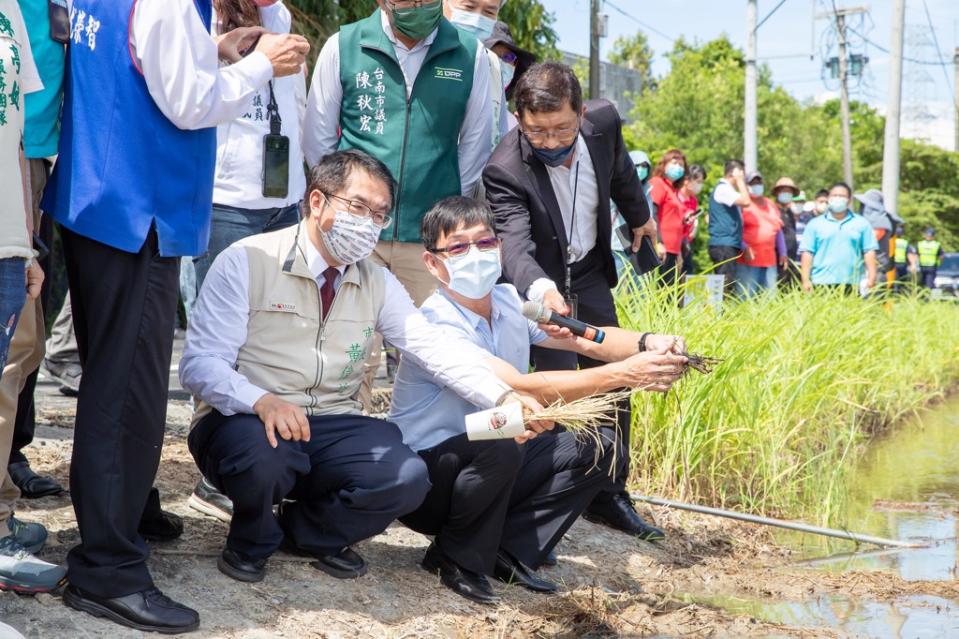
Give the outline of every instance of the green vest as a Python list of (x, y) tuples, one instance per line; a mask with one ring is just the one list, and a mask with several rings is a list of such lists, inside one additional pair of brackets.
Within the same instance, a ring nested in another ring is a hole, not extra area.
[(421, 242), (420, 224), (425, 213), (441, 198), (461, 194), (458, 150), (460, 132), (472, 88), (478, 41), (474, 36), (458, 30), (442, 18), (435, 39), (429, 48), (420, 71), (413, 84), (412, 94), (408, 97), (402, 70), (396, 58), (393, 44), (384, 33), (379, 8), (369, 18), (344, 26), (339, 34), (340, 77), (343, 93), (340, 115), (341, 134), (338, 149), (359, 148), (384, 162), (397, 181), (393, 226), (382, 232), (381, 239), (414, 242)]
[(895, 240), (894, 262), (897, 264), (906, 264), (909, 244), (908, 239), (900, 237)]
[(920, 267), (930, 268), (938, 266), (939, 256), (941, 245), (938, 241), (932, 240), (920, 240), (917, 245)]

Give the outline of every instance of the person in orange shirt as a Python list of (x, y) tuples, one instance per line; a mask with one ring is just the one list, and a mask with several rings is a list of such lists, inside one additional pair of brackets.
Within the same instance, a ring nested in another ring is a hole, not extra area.
[(745, 297), (750, 297), (765, 291), (775, 291), (777, 287), (778, 273), (778, 265), (787, 259), (782, 229), (783, 223), (775, 203), (763, 195), (764, 189), (763, 176), (758, 172), (752, 172), (747, 177), (747, 183), (751, 198), (751, 203), (743, 209), (743, 242), (751, 249), (738, 260), (737, 277)]

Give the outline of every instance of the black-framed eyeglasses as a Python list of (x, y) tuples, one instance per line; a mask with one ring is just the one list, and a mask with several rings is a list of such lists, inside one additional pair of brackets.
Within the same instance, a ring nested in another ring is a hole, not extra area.
[(347, 204), (347, 209), (349, 213), (357, 217), (364, 218), (369, 218), (378, 226), (382, 228), (387, 228), (392, 222), (392, 218), (388, 213), (375, 210), (362, 202), (355, 200), (351, 200), (334, 194), (322, 192), (325, 197), (338, 200)]
[(420, 7), (424, 5), (431, 5), (439, 2), (442, 0), (386, 0), (386, 4), (390, 6), (391, 10), (407, 10)]
[(491, 251), (500, 247), (500, 239), (496, 237), (487, 237), (471, 242), (453, 243), (444, 248), (434, 248), (429, 250), (434, 253), (445, 253), (450, 256), (459, 256), (467, 254), (472, 246), (476, 246), (479, 251)]

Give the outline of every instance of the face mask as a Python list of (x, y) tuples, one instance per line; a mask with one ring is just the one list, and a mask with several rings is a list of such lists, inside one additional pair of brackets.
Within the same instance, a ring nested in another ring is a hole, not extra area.
[(486, 40), (491, 36), (495, 25), (495, 20), (481, 14), (461, 10), (453, 8), (451, 12), (450, 22), (454, 24), (461, 29), (473, 34), (480, 40)]
[(255, 4), (259, 7), (264, 8), (269, 7), (275, 4), (279, 0), (254, 0), (254, 4)]
[(828, 204), (824, 202), (817, 202), (815, 205), (815, 209), (818, 214), (822, 214), (823, 213), (827, 210), (828, 206)]
[(698, 182), (693, 184), (692, 184), (690, 188), (691, 192), (696, 195), (700, 194), (703, 188), (703, 183)]
[(578, 136), (577, 132), (577, 137), (566, 147), (555, 149), (541, 149), (536, 147), (527, 139), (535, 156), (544, 164), (551, 167), (557, 167), (563, 164), (568, 158), (572, 152), (577, 142)]
[(338, 262), (345, 265), (350, 265), (368, 257), (372, 254), (380, 235), (381, 229), (368, 217), (360, 217), (353, 215), (347, 211), (336, 210), (333, 225), (329, 231), (320, 230), (320, 238), (331, 257)]
[(645, 181), (649, 174), (649, 170), (648, 166), (642, 165), (644, 166), (637, 167), (636, 171), (638, 176), (641, 181)]
[(846, 211), (848, 207), (848, 198), (839, 196), (835, 197), (830, 197), (828, 203), (828, 207), (830, 211), (834, 213), (838, 213)]
[(685, 171), (684, 167), (680, 164), (672, 163), (667, 166), (664, 171), (665, 175), (670, 181), (675, 182), (681, 178), (685, 175)]
[(394, 27), (402, 34), (414, 40), (423, 40), (436, 29), (442, 16), (442, 4), (441, 0), (435, 2), (407, 9), (391, 9)]
[(515, 71), (515, 68), (511, 65), (501, 61), (501, 78), (504, 90), (509, 86), (513, 79)]
[(470, 299), (481, 299), (490, 293), (501, 275), (501, 265), (500, 250), (481, 251), (472, 245), (469, 251), (463, 255), (448, 257), (445, 262), (450, 277), (449, 288), (459, 294)]
[(802, 209), (803, 213), (811, 213), (817, 209), (816, 203), (811, 201), (803, 204)]
[(764, 185), (760, 184), (755, 185), (749, 185), (749, 191), (751, 195), (758, 197), (763, 195), (764, 191)]
[(788, 204), (792, 202), (792, 195), (787, 192), (782, 192), (777, 195), (777, 201), (782, 204)]

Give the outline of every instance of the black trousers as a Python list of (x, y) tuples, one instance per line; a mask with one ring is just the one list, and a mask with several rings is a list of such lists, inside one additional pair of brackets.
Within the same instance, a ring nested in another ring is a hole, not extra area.
[(178, 282), (178, 258), (159, 256), (156, 232), (152, 229), (139, 253), (127, 253), (60, 227), (73, 309), (73, 320), (83, 372), (79, 392), (70, 475), (70, 488), (82, 542), (68, 554), (68, 578), (73, 584), (99, 597), (120, 597), (153, 586), (146, 562), (149, 550), (137, 531), (157, 469), (163, 442)]
[[(573, 266), (571, 286), (573, 293), (578, 296), (578, 319), (595, 326), (619, 326), (614, 301), (595, 249)], [(531, 351), (531, 359), (536, 370), (546, 371), (553, 370), (571, 370), (601, 366), (602, 362), (570, 352), (532, 346)], [(625, 450), (629, 451), (631, 417), (628, 399), (619, 406), (618, 419), (621, 443)], [(617, 480), (606, 490), (610, 495), (625, 490), (625, 485), (629, 472), (629, 454), (619, 456), (620, 466), (615, 475)]]
[(724, 287), (725, 296), (731, 296), (738, 292), (736, 285), (737, 259), (742, 252), (741, 248), (728, 246), (708, 246), (708, 253), (714, 264), (713, 274), (725, 276)]
[[(278, 448), (272, 448), (266, 438), (262, 421), (255, 415), (241, 414), (226, 417), (215, 411), (196, 424), (189, 437), (189, 448), (202, 474), (233, 501), (234, 511), (226, 546), (253, 559), (272, 556), (286, 534), (297, 547), (318, 554), (333, 553), (384, 531), (392, 521), (418, 507), (430, 488), (427, 466), (403, 441), (399, 429), (390, 422), (358, 415), (311, 416), (311, 438), (309, 442), (278, 440)], [(284, 504), (280, 520), (273, 514), (273, 506), (286, 499), (294, 500)]]
[(611, 436), (597, 463), (594, 446), (579, 441), (569, 432), (547, 433), (521, 446), (511, 440), (470, 442), (465, 434), (451, 438), (432, 448), (419, 452), (428, 467), (432, 487), (419, 509), (400, 519), (402, 523), (423, 534), (434, 535), (437, 546), (459, 565), (474, 572), (492, 574), (500, 547), (527, 565), (537, 569), (545, 557), (599, 492), (610, 484)]

